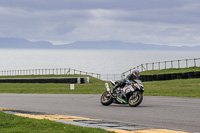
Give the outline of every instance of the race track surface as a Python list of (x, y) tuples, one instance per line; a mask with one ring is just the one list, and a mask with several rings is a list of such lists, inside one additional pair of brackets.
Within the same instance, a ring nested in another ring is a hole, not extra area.
[(0, 107), (11, 108), (22, 110), (51, 113), (63, 115), (70, 115), (77, 116), (86, 117), (94, 119), (98, 119), (114, 121), (126, 123), (131, 123), (136, 125), (145, 126), (149, 126), (155, 128), (178, 129), (186, 131), (195, 132), (200, 132), (200, 98), (191, 98), (173, 97), (151, 96), (144, 96), (143, 101), (140, 106), (136, 107), (130, 107), (126, 105), (113, 104), (109, 106), (101, 106), (100, 99), (101, 95), (75, 94), (4, 94), (0, 93)]

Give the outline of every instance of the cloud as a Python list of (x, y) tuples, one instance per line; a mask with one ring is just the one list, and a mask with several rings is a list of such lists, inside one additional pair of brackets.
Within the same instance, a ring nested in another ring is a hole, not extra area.
[(127, 0), (123, 1), (119, 0), (74, 0), (41, 0), (43, 1), (35, 0), (0, 0), (0, 37), (14, 37), (25, 38), (31, 40), (45, 40), (58, 43), (64, 43), (76, 41), (117, 40), (135, 42), (173, 45), (199, 45), (199, 29), (200, 17), (199, 19), (200, 11), (200, 2), (195, 0), (140, 0)]

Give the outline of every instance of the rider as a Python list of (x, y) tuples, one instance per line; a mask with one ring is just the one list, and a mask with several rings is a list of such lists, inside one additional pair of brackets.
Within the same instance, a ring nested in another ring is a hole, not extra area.
[(126, 83), (127, 82), (133, 82), (136, 78), (136, 80), (139, 79), (140, 75), (140, 74), (139, 70), (135, 69), (134, 69), (131, 74), (127, 75), (127, 77), (121, 81), (117, 83), (113, 89), (113, 93), (114, 91), (114, 90), (118, 88), (119, 87), (123, 87)]

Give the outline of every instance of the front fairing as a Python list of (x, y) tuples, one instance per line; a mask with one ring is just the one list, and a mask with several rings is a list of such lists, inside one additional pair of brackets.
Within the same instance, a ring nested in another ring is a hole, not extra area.
[(141, 81), (142, 80), (135, 80), (135, 82), (134, 86), (140, 90), (140, 91), (144, 91), (144, 87)]

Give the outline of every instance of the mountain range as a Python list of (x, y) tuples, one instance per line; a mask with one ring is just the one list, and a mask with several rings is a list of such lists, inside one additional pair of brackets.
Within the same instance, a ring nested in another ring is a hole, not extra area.
[(200, 45), (198, 46), (188, 47), (190, 46), (180, 46), (182, 47), (174, 46), (162, 45), (150, 44), (136, 43), (132, 43), (120, 41), (111, 41), (113, 40), (107, 41), (78, 41), (73, 43), (60, 45), (54, 45), (51, 43), (47, 41), (38, 41), (34, 42), (26, 40), (27, 39), (11, 38), (0, 38), (0, 48), (4, 48), (17, 49), (15, 48), (22, 49), (114, 49), (127, 50), (125, 49), (134, 50), (193, 50), (197, 51), (200, 50)]

